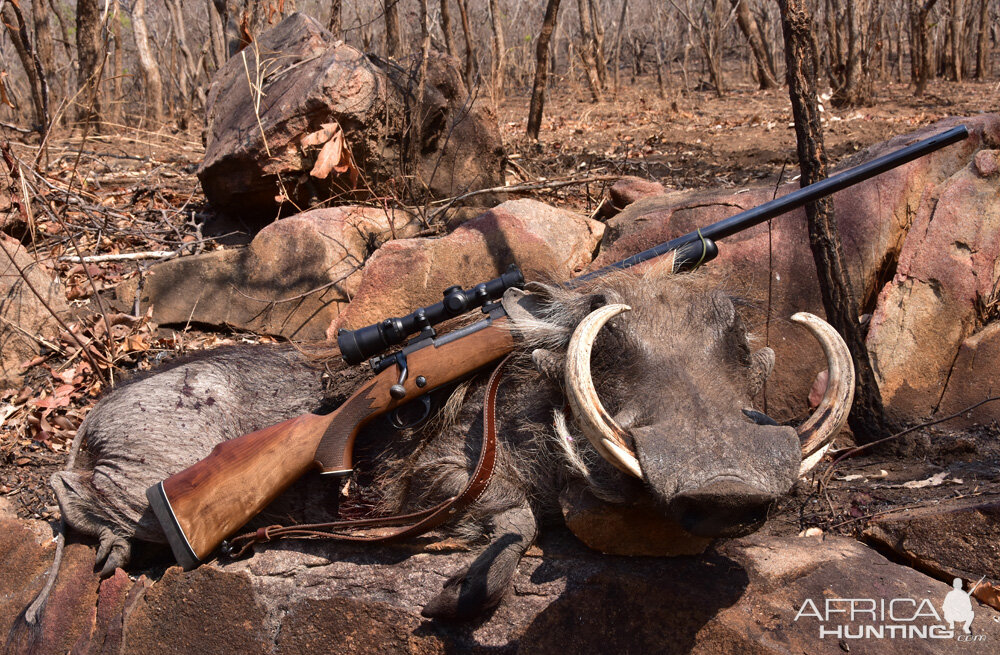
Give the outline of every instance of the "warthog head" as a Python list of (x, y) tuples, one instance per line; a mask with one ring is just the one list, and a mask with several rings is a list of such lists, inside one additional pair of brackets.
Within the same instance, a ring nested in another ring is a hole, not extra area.
[[(628, 476), (641, 480), (665, 512), (691, 533), (701, 536), (737, 536), (754, 530), (764, 521), (768, 507), (791, 488), (803, 467), (811, 467), (819, 458), (821, 449), (839, 430), (850, 406), (853, 389), (853, 371), (846, 347), (830, 326), (808, 313), (792, 317), (815, 334), (825, 351), (832, 376), (825, 402), (800, 429), (781, 426), (752, 408), (752, 402), (774, 365), (774, 351), (765, 347), (753, 353), (749, 336), (738, 311), (740, 302), (724, 292), (709, 288), (703, 275), (661, 277), (624, 275), (579, 293), (544, 287), (534, 298), (538, 303), (531, 318), (512, 312), (527, 341), (535, 346), (530, 354), (538, 369), (562, 380), (570, 421), (555, 420), (556, 430), (567, 444), (577, 443), (573, 433), (582, 435), (598, 454)], [(584, 466), (580, 472), (601, 484)]]

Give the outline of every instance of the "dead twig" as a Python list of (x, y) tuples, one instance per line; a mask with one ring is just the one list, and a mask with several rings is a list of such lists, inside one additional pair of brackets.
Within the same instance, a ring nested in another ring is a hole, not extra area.
[(842, 454), (832, 461), (818, 482), (821, 487), (828, 485), (834, 473), (834, 469), (837, 464), (846, 459), (857, 455), (878, 445), (894, 440), (914, 431), (941, 423), (958, 417), (987, 403), (1000, 400), (1000, 396), (993, 396), (964, 408), (957, 412), (941, 418), (916, 425), (881, 439), (853, 448)]
[(120, 261), (131, 261), (152, 259), (165, 260), (178, 256), (179, 252), (162, 250), (163, 251), (147, 251), (141, 252), (97, 255), (83, 256), (62, 256), (57, 259), (60, 261), (75, 263), (98, 263)]

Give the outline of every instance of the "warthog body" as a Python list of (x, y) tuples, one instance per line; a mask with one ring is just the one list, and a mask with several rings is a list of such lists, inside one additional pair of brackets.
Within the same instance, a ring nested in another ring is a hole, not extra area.
[[(451, 524), (455, 530), (490, 542), (469, 569), (456, 574), (424, 610), (429, 616), (471, 616), (499, 601), (521, 556), (534, 540), (541, 521), (557, 512), (557, 495), (567, 484), (583, 480), (600, 499), (622, 503), (651, 494), (663, 511), (693, 533), (709, 536), (739, 534), (758, 528), (771, 502), (790, 489), (798, 474), (802, 455), (795, 429), (773, 425), (761, 414), (746, 411), (774, 363), (770, 349), (753, 352), (735, 301), (697, 275), (648, 275), (625, 274), (603, 279), (585, 290), (534, 289), (532, 314), (510, 313), (521, 346), (498, 396), (498, 464), (493, 480), (481, 499)], [(53, 482), (66, 522), (80, 531), (97, 535), (110, 568), (127, 562), (130, 540), (165, 541), (147, 506), (144, 491), (149, 486), (207, 456), (214, 444), (317, 408), (323, 398), (322, 368), (291, 347), (261, 346), (220, 352), (177, 364), (114, 390), (95, 407), (81, 428), (94, 459), (93, 467), (54, 475)], [(481, 377), (458, 385), (434, 420), (419, 429), (393, 435), (379, 459), (375, 487), (386, 511), (399, 511), (428, 506), (461, 491), (481, 445), (484, 381)], [(593, 439), (579, 395), (569, 394), (573, 416), (566, 416), (567, 386), (580, 386), (567, 375), (567, 349), (578, 326), (603, 306), (618, 314), (598, 327), (589, 369), (608, 424), (620, 433), (625, 456), (610, 463), (602, 455), (618, 447)], [(369, 432), (359, 436), (359, 444), (376, 437)]]

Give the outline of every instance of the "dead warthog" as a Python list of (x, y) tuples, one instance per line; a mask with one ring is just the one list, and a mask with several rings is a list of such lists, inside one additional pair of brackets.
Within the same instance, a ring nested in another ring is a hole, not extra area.
[[(786, 492), (842, 425), (851, 401), (853, 375), (845, 345), (827, 324), (807, 315), (799, 319), (817, 336), (827, 355), (831, 377), (827, 397), (812, 419), (798, 429), (780, 426), (751, 408), (751, 401), (770, 372), (775, 358), (769, 348), (752, 351), (737, 301), (696, 274), (676, 275), (621, 273), (576, 290), (537, 285), (527, 294), (511, 291), (504, 301), (520, 346), (498, 397), (498, 463), (492, 482), (479, 500), (451, 524), (458, 533), (486, 538), (490, 543), (467, 569), (457, 573), (424, 609), (429, 616), (472, 616), (499, 601), (523, 553), (535, 539), (541, 518), (554, 515), (560, 489), (582, 481), (601, 499), (622, 504), (651, 496), (663, 513), (697, 536), (742, 535), (760, 526), (771, 503)], [(80, 428), (93, 458), (92, 467), (56, 474), (52, 479), (65, 521), (76, 530), (98, 536), (106, 574), (128, 561), (131, 540), (165, 541), (143, 495), (147, 487), (205, 457), (217, 443), (314, 409), (321, 403), (324, 368), (291, 347), (260, 346), (222, 351), (175, 364), (112, 391), (94, 409)], [(483, 379), (477, 378), (457, 385), (433, 421), (392, 437), (362, 433), (358, 442), (382, 439), (391, 444), (378, 460), (375, 488), (386, 512), (405, 511), (434, 504), (461, 491), (482, 437)]]

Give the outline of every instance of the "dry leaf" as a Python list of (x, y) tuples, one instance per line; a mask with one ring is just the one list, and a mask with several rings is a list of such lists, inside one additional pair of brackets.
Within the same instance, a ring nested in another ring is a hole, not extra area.
[(352, 189), (356, 186), (360, 172), (354, 162), (343, 132), (339, 124), (334, 122), (323, 124), (321, 129), (303, 137), (299, 143), (303, 146), (323, 146), (310, 173), (313, 178), (326, 179), (332, 171), (340, 174), (349, 173), (349, 178)]

